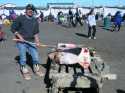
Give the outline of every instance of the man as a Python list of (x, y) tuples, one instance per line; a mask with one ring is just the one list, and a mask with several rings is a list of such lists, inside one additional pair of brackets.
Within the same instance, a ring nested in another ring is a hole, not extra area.
[[(31, 74), (30, 76), (29, 71), (26, 65), (26, 52), (30, 53), (31, 57), (32, 55), (33, 63), (32, 61), (33, 65), (33, 69), (36, 74), (40, 76), (42, 76), (42, 73), (40, 68), (37, 47), (41, 46), (40, 45), (39, 34), (38, 36), (39, 30), (39, 25), (36, 18), (33, 15), (35, 11), (36, 11), (34, 6), (32, 4), (28, 4), (26, 7), (26, 10), (25, 15), (22, 15), (18, 17), (17, 18), (13, 23), (11, 27), (11, 30), (14, 34), (16, 39), (18, 39), (18, 41), (16, 41), (17, 47), (19, 51), (20, 60), (19, 60), (21, 71), (25, 79), (29, 80), (30, 78), (31, 80)], [(35, 45), (30, 44), (25, 42), (26, 41), (35, 43)]]
[[(88, 19), (87, 17), (88, 25), (88, 38), (91, 39), (96, 39), (96, 35), (95, 37), (96, 33), (96, 21), (94, 12), (94, 8), (93, 10), (92, 8), (88, 14)], [(92, 35), (91, 32), (92, 28), (93, 30)]]
[(122, 20), (121, 12), (119, 11), (117, 11), (114, 17), (114, 26), (113, 31), (120, 31)]
[(81, 16), (82, 14), (80, 10), (77, 9), (79, 8), (76, 8), (75, 19), (76, 17), (75, 21), (75, 25), (76, 27), (78, 23), (78, 21), (81, 26), (83, 25), (81, 21)]
[(42, 11), (40, 11), (40, 17), (42, 23), (44, 20), (44, 15)]
[(68, 16), (69, 14), (69, 20), (70, 24), (74, 27), (75, 25), (73, 21), (73, 17), (74, 15), (70, 7), (69, 11)]

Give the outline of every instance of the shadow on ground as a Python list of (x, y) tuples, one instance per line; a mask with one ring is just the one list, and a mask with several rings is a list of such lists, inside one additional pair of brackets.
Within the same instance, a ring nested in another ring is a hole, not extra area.
[(104, 30), (112, 32), (112, 29), (110, 29), (102, 27), (103, 30), (104, 28)]
[(117, 93), (125, 93), (125, 91), (120, 89), (117, 89)]
[(88, 38), (88, 35), (81, 33), (74, 33), (78, 36), (79, 36), (83, 37)]
[[(32, 60), (33, 62), (31, 55), (28, 53), (26, 53), (26, 59), (27, 59), (26, 63), (33, 71), (33, 67)], [(20, 65), (19, 63), (20, 57), (18, 56), (15, 57), (16, 62)]]
[(112, 32), (113, 30), (112, 31), (113, 26), (110, 26), (110, 28), (105, 28), (104, 26), (100, 25), (98, 26), (105, 31), (105, 30), (108, 31)]

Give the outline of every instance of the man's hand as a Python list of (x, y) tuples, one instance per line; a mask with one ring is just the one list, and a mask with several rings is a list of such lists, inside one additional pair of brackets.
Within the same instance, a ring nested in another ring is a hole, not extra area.
[(39, 47), (41, 46), (40, 42), (36, 42), (36, 46)]
[(40, 45), (39, 35), (37, 34), (33, 37), (35, 37), (35, 42), (37, 47), (40, 47), (41, 43)]
[(25, 41), (22, 37), (20, 38), (19, 38), (21, 42), (25, 42)]

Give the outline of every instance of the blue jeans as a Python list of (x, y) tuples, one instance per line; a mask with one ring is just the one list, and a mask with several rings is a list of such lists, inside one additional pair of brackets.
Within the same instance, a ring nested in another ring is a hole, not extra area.
[(20, 42), (18, 42), (17, 45), (17, 47), (19, 51), (20, 60), (19, 61), (20, 65), (26, 65), (26, 52), (27, 52), (32, 56), (32, 60), (34, 61), (32, 61), (34, 65), (35, 64), (39, 64), (38, 51), (36, 46), (34, 45), (29, 44)]

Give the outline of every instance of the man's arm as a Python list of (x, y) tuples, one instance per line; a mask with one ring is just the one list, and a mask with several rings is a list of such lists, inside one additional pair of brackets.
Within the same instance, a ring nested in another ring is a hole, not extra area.
[(34, 35), (36, 46), (40, 47), (40, 43), (39, 34), (36, 34)]
[(21, 41), (24, 41), (23, 37), (17, 32), (15, 30), (14, 36), (15, 34), (15, 37)]

